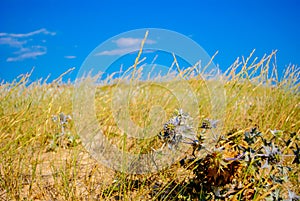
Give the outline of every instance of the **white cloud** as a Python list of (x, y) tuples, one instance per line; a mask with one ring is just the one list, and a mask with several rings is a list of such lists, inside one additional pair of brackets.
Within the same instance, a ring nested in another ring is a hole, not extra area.
[(30, 48), (23, 48), (13, 53), (14, 54), (17, 56), (9, 57), (5, 60), (8, 62), (21, 61), (25, 59), (31, 58), (35, 58), (34, 59), (38, 56), (41, 56), (47, 53), (47, 48), (42, 46), (33, 46)]
[(109, 50), (103, 51), (96, 54), (96, 56), (106, 55), (111, 56), (117, 55), (121, 55), (125, 54), (138, 50), (137, 48), (118, 48), (120, 49)]
[(19, 55), (15, 57), (8, 57), (6, 61), (8, 62), (19, 61), (29, 58), (37, 58), (35, 57), (43, 55), (47, 53), (46, 51), (32, 51), (34, 52), (30, 52)]
[[(112, 42), (116, 44), (117, 45), (117, 49), (107, 50), (94, 54), (97, 56), (107, 55), (110, 56), (121, 55), (135, 51), (140, 49), (140, 46), (143, 40), (142, 38), (133, 38), (130, 37), (126, 38), (121, 38)], [(148, 38), (145, 42), (145, 44), (152, 44), (156, 43), (156, 41), (149, 39)]]
[[(121, 38), (115, 41), (112, 41), (117, 44), (117, 46), (122, 48), (123, 47), (139, 47), (143, 39), (141, 38), (134, 38), (128, 37), (130, 38)], [(156, 42), (153, 40), (148, 39), (144, 42), (147, 44), (153, 44)]]
[(44, 28), (41, 29), (27, 33), (18, 34), (14, 33), (0, 33), (0, 36), (7, 36), (17, 38), (23, 38), (28, 37), (39, 34), (52, 35), (52, 36), (56, 35), (56, 32), (51, 32)]
[(69, 56), (65, 56), (64, 58), (69, 59), (75, 59), (77, 57), (73, 55), (67, 55)]
[(24, 44), (28, 42), (26, 40), (20, 41), (14, 38), (10, 37), (2, 37), (4, 38), (0, 38), (0, 45), (9, 45), (11, 47), (22, 47), (23, 43)]
[[(12, 52), (9, 54), (14, 54), (6, 59), (7, 62), (20, 61), (26, 59), (32, 58), (34, 59), (38, 57), (38, 56), (45, 55), (47, 52), (47, 47), (36, 44), (31, 44), (36, 42), (32, 39), (37, 35), (48, 35), (53, 36), (57, 34), (55, 32), (51, 32), (44, 28), (38, 30), (27, 33), (3, 33), (5, 32), (0, 33), (0, 45), (7, 45), (12, 48), (13, 48)], [(43, 39), (39, 42), (44, 43), (47, 41)]]

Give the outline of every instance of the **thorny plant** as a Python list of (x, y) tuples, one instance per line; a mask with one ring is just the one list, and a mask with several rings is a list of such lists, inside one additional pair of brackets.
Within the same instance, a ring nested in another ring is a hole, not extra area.
[[(194, 177), (184, 184), (191, 191), (179, 193), (181, 199), (191, 199), (191, 192), (204, 192), (201, 199), (231, 199), (252, 200), (256, 199), (277, 200), (300, 200), (300, 197), (290, 190), (290, 176), (297, 174), (294, 170), (299, 164), (299, 138), (290, 146), (290, 142), (275, 135), (269, 142), (259, 130), (255, 127), (243, 132), (233, 131), (221, 136), (217, 142), (213, 150), (204, 155), (195, 155), (195, 151), (203, 149), (201, 143), (205, 137), (205, 130), (210, 129), (217, 126), (217, 120), (204, 119), (200, 128), (204, 129), (200, 135), (196, 135), (191, 125), (192, 118), (181, 110), (176, 111), (176, 115), (163, 125), (163, 128), (159, 135), (163, 142), (171, 149), (176, 149), (179, 143), (184, 143), (191, 144), (194, 148), (194, 152), (180, 161), (182, 166), (193, 173)], [(289, 157), (295, 158), (292, 163), (288, 160), (284, 160)], [(178, 192), (174, 190), (173, 194), (178, 196)], [(296, 133), (291, 133), (290, 136), (294, 137)], [(280, 140), (282, 144), (274, 144)], [(198, 197), (197, 193), (194, 193), (194, 198)], [(160, 199), (167, 195), (162, 194)], [(293, 148), (289, 150), (288, 146)], [(269, 131), (274, 134), (273, 130)]]
[(70, 124), (72, 120), (72, 119), (71, 115), (66, 115), (62, 112), (57, 115), (52, 115), (52, 121), (56, 126), (56, 131), (52, 136), (51, 141), (50, 139), (49, 145), (47, 151), (52, 151), (56, 149), (58, 147), (63, 147), (63, 148), (76, 146), (79, 142), (79, 138), (71, 132), (69, 123)]

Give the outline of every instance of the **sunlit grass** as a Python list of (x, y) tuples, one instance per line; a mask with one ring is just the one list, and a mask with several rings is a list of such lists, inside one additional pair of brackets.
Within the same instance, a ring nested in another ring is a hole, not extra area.
[[(111, 170), (94, 160), (84, 148), (76, 131), (73, 118), (63, 123), (60, 119), (61, 115), (73, 117), (72, 104), (74, 85), (63, 83), (60, 78), (50, 83), (43, 81), (29, 82), (30, 74), (22, 75), (11, 83), (3, 83), (0, 88), (0, 197), (4, 200), (99, 200), (103, 199), (142, 200), (186, 200), (217, 199), (218, 190), (223, 186), (235, 185), (239, 187), (226, 198), (236, 200), (254, 199), (262, 200), (270, 196), (273, 191), (280, 189), (279, 195), (287, 199), (290, 191), (299, 195), (300, 171), (299, 163), (291, 164), (295, 158), (294, 152), (299, 145), (300, 122), (299, 68), (291, 65), (286, 70), (283, 78), (279, 80), (274, 62), (275, 52), (258, 60), (250, 57), (234, 63), (222, 77), (222, 80), (203, 80), (200, 72), (189, 73), (182, 71), (178, 75), (185, 75), (184, 81), (189, 84), (199, 104), (199, 108), (193, 108), (198, 111), (199, 135), (204, 131), (200, 128), (203, 120), (212, 118), (209, 90), (207, 86), (222, 83), (226, 92), (226, 108), (222, 131), (223, 138), (217, 144), (215, 148), (224, 147), (224, 151), (209, 152), (181, 165), (179, 163), (153, 174), (137, 175), (129, 175)], [(113, 110), (117, 111), (123, 108), (111, 107), (116, 87), (128, 87), (125, 81), (124, 84), (104, 84), (96, 90), (95, 102), (97, 120), (106, 137), (121, 149), (134, 153), (146, 153), (154, 149), (158, 149), (163, 145), (155, 132), (151, 138), (143, 140), (131, 138), (124, 141), (124, 132), (118, 128), (113, 115)], [(166, 89), (177, 83), (171, 81), (155, 83), (155, 80), (136, 83), (141, 87), (134, 92), (128, 104), (130, 119), (141, 127), (145, 127), (155, 120), (150, 118), (152, 106), (159, 106), (165, 111), (161, 127), (181, 105)], [(260, 149), (265, 144), (261, 138), (249, 144), (243, 135), (256, 127), (265, 140), (274, 142), (285, 157), (270, 169), (257, 169), (255, 160), (248, 163), (240, 162), (223, 164), (225, 158), (235, 157), (239, 154), (238, 145), (253, 149)], [(271, 181), (270, 175), (277, 175), (277, 164), (293, 168), (287, 173), (288, 179), (282, 183)], [(200, 169), (204, 164), (208, 165), (209, 169)], [(278, 130), (275, 137), (271, 132)], [(229, 166), (236, 169), (229, 171)], [(187, 154), (187, 159), (193, 157)]]

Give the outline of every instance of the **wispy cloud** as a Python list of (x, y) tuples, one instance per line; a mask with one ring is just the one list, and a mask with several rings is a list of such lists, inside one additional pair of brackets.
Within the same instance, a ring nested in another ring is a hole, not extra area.
[(31, 36), (40, 34), (51, 35), (53, 36), (56, 35), (56, 32), (51, 32), (44, 28), (41, 29), (27, 33), (15, 34), (17, 33), (0, 33), (0, 36), (7, 36), (17, 38), (22, 38), (29, 37)]
[(73, 55), (68, 55), (63, 58), (70, 59), (75, 59), (77, 57)]
[(11, 47), (22, 47), (23, 43), (24, 44), (28, 42), (26, 40), (20, 41), (14, 38), (10, 37), (3, 37), (1, 38), (0, 39), (0, 45), (7, 45)]
[[(128, 37), (130, 38), (121, 38), (115, 41), (112, 41), (117, 44), (117, 46), (121, 48), (124, 47), (139, 47), (143, 39), (139, 38), (134, 38)], [(148, 39), (144, 42), (147, 44), (153, 44), (156, 42), (153, 40)]]
[[(130, 53), (139, 49), (143, 39), (141, 38), (133, 38), (130, 37), (126, 38), (121, 38), (112, 42), (115, 44), (116, 44), (117, 48), (111, 50), (107, 50), (97, 53), (96, 52), (96, 56), (106, 55), (110, 56), (121, 55), (128, 53)], [(148, 38), (145, 42), (145, 44), (152, 44), (156, 43), (156, 41), (149, 39)]]
[[(47, 48), (38, 44), (31, 44), (33, 43), (31, 42), (36, 40), (32, 40), (34, 36), (39, 35), (48, 35), (53, 36), (57, 34), (55, 32), (51, 32), (44, 28), (38, 30), (27, 33), (3, 33), (5, 32), (0, 33), (0, 45), (5, 45), (11, 48), (11, 56), (10, 56), (5, 60), (8, 62), (20, 61), (22, 60), (31, 58), (34, 59), (47, 53)], [(44, 43), (47, 41), (43, 39), (39, 42)]]
[(42, 46), (32, 46), (29, 48), (22, 48), (19, 50), (12, 53), (16, 56), (9, 57), (5, 60), (8, 62), (20, 61), (26, 59), (31, 58), (35, 59), (37, 56), (41, 56), (47, 53), (47, 48)]
[(120, 49), (107, 50), (100, 52), (96, 54), (97, 56), (104, 55), (112, 56), (117, 55), (122, 55), (128, 53), (130, 53), (137, 50), (137, 48), (118, 48)]

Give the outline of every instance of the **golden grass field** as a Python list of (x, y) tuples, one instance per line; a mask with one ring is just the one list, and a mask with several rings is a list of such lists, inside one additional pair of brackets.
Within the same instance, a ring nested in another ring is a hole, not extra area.
[[(249, 58), (237, 60), (224, 74), (221, 80), (203, 80), (201, 72), (191, 73), (194, 69), (184, 70), (179, 73), (190, 86), (199, 104), (198, 108), (193, 109), (199, 113), (197, 137), (202, 138), (209, 129), (201, 127), (204, 120), (212, 118), (209, 92), (207, 85), (222, 84), (226, 93), (226, 100), (222, 130), (222, 134), (210, 151), (193, 155), (192, 148), (186, 152), (186, 157), (169, 167), (152, 174), (133, 175), (120, 172), (106, 167), (92, 157), (84, 147), (75, 127), (73, 115), (73, 102), (74, 84), (61, 82), (62, 76), (50, 83), (42, 80), (30, 82), (30, 74), (23, 75), (10, 83), (1, 83), (0, 92), (0, 200), (282, 200), (300, 200), (300, 170), (299, 154), (300, 138), (300, 120), (299, 67), (291, 65), (286, 69), (282, 79), (278, 78), (275, 61), (275, 51), (269, 55), (258, 59)], [(126, 139), (126, 133), (121, 132), (113, 118), (113, 111), (121, 108), (111, 108), (114, 88), (127, 85), (105, 84), (98, 88), (95, 97), (95, 107), (98, 123), (106, 137), (119, 148), (132, 153), (146, 153), (154, 149), (159, 149), (163, 144), (156, 134), (153, 138), (144, 140)], [(142, 127), (150, 124), (149, 113), (153, 105), (160, 105), (164, 110), (166, 115), (164, 119), (168, 120), (180, 106), (168, 93), (153, 87), (153, 81), (143, 82), (144, 90), (137, 93), (129, 103), (130, 119)], [(167, 83), (158, 83), (166, 88), (170, 87)], [(145, 91), (152, 96), (146, 98)]]

